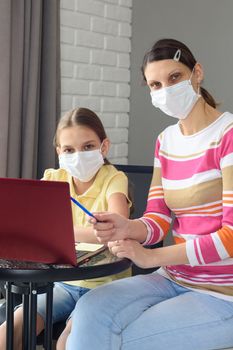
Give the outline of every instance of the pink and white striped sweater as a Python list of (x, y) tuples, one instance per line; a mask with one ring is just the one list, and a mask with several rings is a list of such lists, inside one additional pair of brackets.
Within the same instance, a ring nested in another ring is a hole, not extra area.
[(147, 207), (142, 219), (147, 225), (149, 231), (147, 244), (153, 244), (162, 240), (169, 230), (173, 212), (174, 220), (172, 232), (175, 244), (186, 242), (186, 248), (189, 264), (185, 265), (168, 266), (159, 270), (159, 272), (181, 284), (229, 300), (233, 300), (233, 114), (225, 112), (213, 123), (206, 128), (191, 136), (184, 136), (181, 132), (179, 124), (173, 125), (165, 129), (157, 139), (155, 150), (154, 172), (148, 198)]

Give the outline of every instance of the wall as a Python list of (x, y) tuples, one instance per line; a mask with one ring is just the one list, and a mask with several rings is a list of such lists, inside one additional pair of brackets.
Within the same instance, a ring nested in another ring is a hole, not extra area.
[(131, 35), (131, 24), (132, 0), (61, 0), (61, 103), (62, 113), (72, 108), (79, 106), (90, 108), (99, 115), (105, 127), (112, 144), (109, 157), (112, 162), (126, 164), (128, 155), (128, 129), (129, 125), (130, 67)]
[(222, 103), (220, 109), (233, 111), (232, 85), (233, 39), (233, 28), (232, 24), (233, 0), (194, 0), (133, 0), (132, 31), (131, 76), (130, 116), (129, 139), (129, 164), (142, 164), (149, 165), (153, 164), (154, 141), (160, 131), (162, 131), (166, 126), (175, 122), (172, 118), (168, 117), (164, 114), (152, 107), (148, 88), (141, 86), (141, 80), (140, 67), (144, 53), (149, 49), (156, 40), (166, 37), (171, 37), (185, 42), (193, 52), (195, 56), (204, 66), (205, 76), (204, 86), (212, 93), (216, 100)]

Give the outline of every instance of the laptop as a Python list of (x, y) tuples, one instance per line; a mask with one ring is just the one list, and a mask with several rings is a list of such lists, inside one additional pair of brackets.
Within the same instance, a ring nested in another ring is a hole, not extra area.
[(102, 252), (106, 249), (106, 248), (107, 247), (102, 244), (83, 243), (76, 243), (75, 245), (77, 261), (78, 264), (82, 264), (87, 262), (93, 257), (100, 254)]
[(103, 247), (96, 249), (92, 252), (88, 251), (78, 256), (75, 247), (69, 187), (67, 182), (31, 180), (25, 179), (0, 178), (0, 211), (1, 215), (0, 226), (0, 259), (13, 260), (54, 264), (67, 264), (76, 265), (81, 263), (92, 256), (97, 254), (105, 248)]

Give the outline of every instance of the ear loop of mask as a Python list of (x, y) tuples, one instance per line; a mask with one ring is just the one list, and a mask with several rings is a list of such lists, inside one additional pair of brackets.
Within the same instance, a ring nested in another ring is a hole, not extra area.
[[(193, 73), (195, 69), (195, 65), (197, 64), (195, 64), (192, 70), (189, 80), (189, 83), (191, 86), (192, 82), (191, 81)], [(201, 97), (200, 90), (200, 83), (198, 83), (197, 91), (197, 95), (200, 97)]]
[(99, 150), (103, 158), (105, 164), (107, 164), (106, 161), (107, 160), (106, 156), (104, 156), (102, 152), (102, 148), (103, 144), (106, 139), (106, 137), (102, 142), (100, 146)]
[(105, 158), (102, 152), (103, 152), (102, 149), (105, 138), (101, 143), (99, 150), (104, 159), (105, 159)]

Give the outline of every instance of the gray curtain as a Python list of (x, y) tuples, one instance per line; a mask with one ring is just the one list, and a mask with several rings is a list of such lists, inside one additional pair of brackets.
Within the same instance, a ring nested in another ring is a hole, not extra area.
[(60, 4), (58, 0), (0, 0), (0, 177), (40, 178), (45, 168), (54, 167), (56, 162), (56, 156), (52, 144), (57, 121), (60, 115), (60, 24), (59, 15)]

